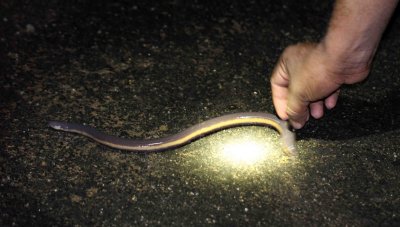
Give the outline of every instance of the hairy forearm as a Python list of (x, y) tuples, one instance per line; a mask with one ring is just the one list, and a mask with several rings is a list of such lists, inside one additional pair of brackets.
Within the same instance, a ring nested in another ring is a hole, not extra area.
[[(355, 70), (368, 69), (370, 65), (384, 30), (399, 0), (337, 0), (334, 9), (327, 32), (321, 43), (326, 52), (331, 56), (331, 60), (338, 64), (343, 64), (343, 71), (347, 71), (351, 74)], [(349, 83), (353, 82), (349, 78)]]

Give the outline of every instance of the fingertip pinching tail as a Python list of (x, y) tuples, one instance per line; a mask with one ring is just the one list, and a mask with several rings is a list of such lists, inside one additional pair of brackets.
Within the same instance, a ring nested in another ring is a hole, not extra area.
[(297, 156), (295, 133), (290, 130), (287, 122), (279, 119), (274, 115), (262, 112), (245, 112), (239, 113), (229, 114), (207, 120), (184, 130), (176, 134), (162, 138), (143, 140), (125, 139), (103, 133), (92, 127), (79, 124), (56, 121), (50, 121), (49, 125), (52, 129), (80, 134), (90, 138), (100, 143), (110, 147), (122, 150), (141, 152), (153, 152), (171, 149), (183, 146), (199, 138), (221, 130), (234, 127), (251, 125), (266, 126), (272, 127), (280, 133), (284, 153), (290, 156)]

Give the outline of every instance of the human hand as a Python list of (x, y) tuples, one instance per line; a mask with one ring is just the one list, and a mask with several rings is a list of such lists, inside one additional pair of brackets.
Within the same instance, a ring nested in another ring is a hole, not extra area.
[(308, 119), (310, 115), (317, 119), (323, 116), (324, 112), (324, 106), (328, 109), (334, 108), (338, 99), (340, 86), (345, 83), (354, 83), (362, 80), (368, 75), (369, 69), (369, 62), (362, 64), (356, 59), (350, 59), (346, 57), (339, 59), (334, 57), (325, 50), (322, 44), (310, 43), (301, 43), (287, 47), (281, 56), (271, 76), (271, 85), (273, 102), (277, 113), (280, 118), (285, 120), (289, 120), (292, 126), (297, 129), (302, 128)]

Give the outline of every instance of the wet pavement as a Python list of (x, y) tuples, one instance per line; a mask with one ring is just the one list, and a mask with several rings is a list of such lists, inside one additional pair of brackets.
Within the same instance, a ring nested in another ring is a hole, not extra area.
[[(384, 36), (369, 79), (363, 83), (343, 88), (338, 106), (319, 121), (311, 120), (304, 129), (297, 131), (299, 156), (293, 160), (281, 154), (278, 134), (270, 128), (252, 126), (230, 129), (203, 138), (181, 148), (158, 153), (142, 154), (111, 149), (79, 135), (56, 131), (46, 126), (49, 120), (61, 120), (91, 125), (107, 133), (127, 138), (157, 138), (173, 134), (201, 121), (229, 113), (255, 111), (273, 112), (268, 77), (280, 53), (287, 45), (302, 41), (317, 41), (324, 32), (332, 6), (332, 2), (308, 1), (155, 1), (52, 1), (0, 1), (0, 178), (0, 225), (122, 226), (141, 225), (191, 226), (212, 224), (230, 226), (300, 225), (365, 226), (375, 225), (394, 226), (400, 224), (400, 38), (400, 17), (396, 14)], [(245, 160), (232, 158), (236, 149), (248, 159), (255, 146), (265, 155)]]

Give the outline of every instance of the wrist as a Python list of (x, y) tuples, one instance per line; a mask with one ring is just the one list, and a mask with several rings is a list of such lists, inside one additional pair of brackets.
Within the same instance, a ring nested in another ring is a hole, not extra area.
[(328, 63), (335, 74), (343, 75), (344, 79), (344, 83), (353, 83), (358, 82), (365, 78), (370, 70), (372, 61), (383, 32), (397, 4), (398, 0), (387, 0), (383, 1), (379, 0), (336, 0), (334, 8), (327, 32), (324, 38), (320, 42), (319, 47), (323, 53), (328, 57)]
[(376, 45), (368, 45), (362, 44), (362, 40), (345, 40), (345, 38), (340, 39), (339, 37), (336, 39), (332, 37), (327, 36), (317, 45), (317, 49), (325, 56), (325, 62), (327, 69), (332, 75), (336, 77), (339, 83), (344, 84), (344, 83), (349, 84), (355, 83), (363, 80), (368, 74), (371, 68), (371, 63), (376, 51)]

